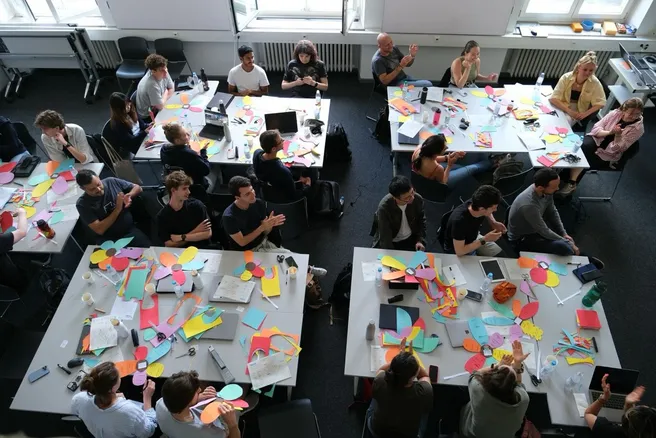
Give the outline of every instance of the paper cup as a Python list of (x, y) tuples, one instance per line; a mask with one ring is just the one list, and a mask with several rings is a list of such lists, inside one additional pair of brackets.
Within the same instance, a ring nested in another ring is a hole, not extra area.
[(94, 279), (92, 274), (89, 270), (82, 275), (83, 280), (88, 284), (93, 284), (95, 280)]
[(83, 303), (84, 303), (88, 306), (92, 306), (94, 304), (94, 300), (91, 294), (92, 293), (86, 292), (84, 293), (83, 293), (81, 298)]
[(152, 296), (156, 291), (156, 289), (155, 284), (151, 283), (147, 283), (149, 284), (146, 284), (144, 289), (146, 294), (150, 296)]
[(289, 274), (291, 279), (296, 279), (297, 272), (297, 268), (293, 266), (289, 268), (288, 269), (288, 274)]
[(249, 136), (246, 139), (248, 147), (251, 148), (252, 148), (253, 144), (253, 137)]

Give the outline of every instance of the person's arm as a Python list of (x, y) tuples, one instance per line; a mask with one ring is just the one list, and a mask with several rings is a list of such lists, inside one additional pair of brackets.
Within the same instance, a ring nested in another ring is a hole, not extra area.
[(593, 105), (586, 111), (581, 114), (581, 119), (583, 119), (595, 113), (601, 109), (605, 106), (605, 104), (603, 105)]
[(326, 77), (321, 77), (320, 80), (320, 82), (315, 81), (314, 84), (314, 88), (315, 88), (322, 91), (326, 91), (328, 88), (328, 78)]
[[(111, 214), (102, 220), (97, 219), (94, 221), (88, 223), (89, 228), (98, 235), (102, 235), (113, 225), (120, 215), (123, 209), (125, 196), (122, 192), (117, 195), (116, 205)], [(83, 216), (83, 212), (81, 210), (79, 215)], [(79, 206), (77, 210), (80, 210)]]
[(604, 92), (603, 87), (597, 78), (594, 75), (592, 78), (592, 82), (590, 85), (592, 88), (590, 103), (591, 107), (586, 111), (582, 113), (582, 119), (587, 117), (595, 113), (604, 107), (606, 103), (606, 97)]
[(170, 98), (169, 89), (165, 90), (163, 94), (160, 94), (159, 88), (153, 83), (149, 83), (150, 87), (146, 91), (150, 103), (150, 107), (155, 108), (158, 110), (162, 110), (164, 107), (164, 103)]
[(463, 61), (458, 57), (452, 62), (451, 67), (451, 74), (453, 79), (453, 83), (459, 88), (464, 87), (467, 82), (472, 65), (465, 61), (464, 64), (465, 68), (462, 71)]
[(379, 207), (377, 214), (378, 229), (379, 239), (379, 247), (382, 249), (394, 249), (393, 242), (393, 238), (396, 237), (392, 233), (391, 225), (389, 215), (383, 208)]
[(265, 71), (264, 70), (260, 70), (260, 76), (261, 74), (259, 85), (259, 91), (257, 95), (262, 96), (260, 95), (265, 95), (269, 93), (269, 87), (270, 83), (268, 79), (268, 77)]
[(184, 246), (188, 242), (195, 242), (202, 241), (210, 239), (212, 235), (211, 224), (209, 219), (205, 219), (193, 230), (189, 233), (185, 235), (185, 241), (182, 240), (182, 235), (178, 235), (170, 234), (169, 239), (165, 242), (165, 246), (174, 247), (180, 247)]
[(519, 207), (518, 212), (523, 217), (525, 221), (533, 227), (533, 231), (542, 237), (548, 240), (561, 240), (563, 237), (550, 229), (541, 214), (538, 207), (533, 205), (526, 205)]
[(623, 153), (627, 150), (637, 141), (641, 138), (644, 133), (644, 128), (642, 122), (637, 122), (635, 126), (625, 128), (620, 135), (616, 135), (611, 143), (607, 146), (606, 151), (613, 153)]
[(56, 140), (43, 134), (42, 133), (41, 139), (43, 144), (50, 159), (54, 161), (63, 161), (67, 159), (66, 155), (61, 148), (64, 148)]
[(292, 69), (288, 64), (287, 70), (281, 84), (281, 88), (284, 90), (287, 90), (303, 85), (302, 78), (297, 77)]
[(18, 208), (16, 212), (18, 219), (18, 226), (16, 230), (12, 232), (13, 236), (13, 244), (17, 243), (27, 235), (27, 224), (26, 211), (22, 208)]
[[(477, 239), (472, 242), (468, 244), (465, 244), (464, 236), (460, 233), (457, 233), (454, 228), (453, 234), (454, 232), (453, 242), (454, 250), (457, 256), (466, 256), (484, 245)], [(495, 242), (501, 237), (502, 233), (494, 230), (487, 233), (483, 238), (487, 242)]]
[(431, 384), (429, 375), (425, 368), (423, 366), (419, 366), (419, 371), (417, 376), (417, 380), (421, 382), (424, 381), (429, 383), (430, 384)]
[(563, 237), (567, 235), (567, 233), (561, 220), (552, 198), (548, 204), (544, 214), (545, 222), (555, 228), (555, 232)]
[(82, 164), (90, 163), (95, 161), (95, 157), (87, 140), (85, 132), (81, 127), (71, 127), (72, 137), (69, 141), (68, 146), (63, 146), (68, 148), (68, 150), (75, 158), (78, 161)]
[(610, 124), (612, 119), (617, 115), (620, 109), (611, 111), (607, 114), (603, 118), (596, 122), (591, 130), (588, 134), (589, 135), (596, 138), (604, 138), (613, 133), (612, 130), (613, 126), (611, 124), (609, 130), (606, 126)]
[[(191, 174), (200, 175), (204, 176), (209, 175), (210, 171), (210, 165), (209, 161), (207, 157), (207, 153), (206, 148), (200, 150), (200, 155), (192, 150), (186, 150), (185, 153), (186, 162), (181, 166)], [(202, 182), (195, 182), (199, 184)]]

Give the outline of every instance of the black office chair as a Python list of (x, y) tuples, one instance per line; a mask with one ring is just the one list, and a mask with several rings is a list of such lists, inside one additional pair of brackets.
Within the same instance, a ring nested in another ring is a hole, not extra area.
[(445, 253), (447, 253), (447, 251), (444, 244), (445, 244), (446, 227), (450, 217), (454, 209), (452, 209), (445, 213), (442, 217), (440, 221), (440, 226), (437, 231), (437, 239)]
[[(508, 237), (508, 233), (502, 234), (502, 239), (507, 243), (507, 247), (511, 250), (506, 252), (507, 256), (511, 258), (515, 258), (519, 257), (519, 244), (513, 244)], [(509, 205), (506, 210), (503, 224), (508, 228), (510, 209)]]
[(638, 154), (639, 150), (639, 141), (637, 141), (627, 149), (618, 163), (613, 169), (595, 170), (590, 170), (585, 173), (598, 174), (601, 172), (619, 172), (619, 175), (617, 179), (612, 192), (610, 196), (595, 196), (589, 197), (581, 196), (578, 198), (582, 201), (603, 201), (610, 202), (615, 194), (619, 186), (625, 169), (628, 162)]
[(38, 144), (34, 138), (31, 135), (26, 125), (22, 122), (11, 122), (16, 132), (19, 139), (23, 144), (26, 149), (31, 155), (35, 155)]
[[(311, 401), (308, 399), (300, 399), (273, 406), (261, 411), (258, 416), (258, 421), (261, 438), (321, 438), (321, 435), (317, 419), (312, 409)], [(293, 427), (288, 426), (293, 423)]]
[(283, 225), (279, 227), (281, 235), (284, 240), (290, 240), (298, 237), (304, 233), (309, 227), (307, 208), (307, 201), (304, 197), (290, 203), (274, 203), (266, 200), (267, 210), (272, 211), (276, 214), (283, 214), (285, 217), (285, 221)]
[(509, 209), (513, 199), (508, 202), (507, 198), (511, 198), (528, 186), (525, 183), (527, 175), (531, 174), (534, 169), (530, 168), (522, 172), (508, 177), (500, 178), (497, 182), (493, 184), (502, 194), (502, 200), (506, 208)]
[(188, 65), (191, 72), (191, 68), (185, 55), (182, 41), (172, 38), (161, 38), (154, 41), (155, 50), (157, 54), (164, 56), (168, 61), (168, 71), (173, 81), (176, 81), (180, 76), (186, 65), (187, 67)]
[(440, 79), (439, 87), (446, 88), (448, 87), (451, 81), (452, 74), (451, 73), (451, 67), (448, 67), (445, 71), (441, 80)]
[(122, 90), (120, 79), (131, 81), (126, 95), (130, 95), (133, 87), (146, 74), (145, 60), (150, 53), (148, 49), (148, 45), (146, 40), (140, 37), (123, 37), (118, 40), (118, 45), (122, 60), (116, 72), (117, 80), (120, 89)]
[(381, 96), (385, 99), (385, 104), (387, 104), (387, 87), (381, 83), (377, 75), (372, 71), (373, 83), (373, 87), (370, 93), (369, 100), (368, 98), (366, 109), (366, 119), (377, 123), (377, 119), (369, 115), (368, 112), (371, 102), (372, 98), (377, 94)]
[(435, 180), (428, 179), (413, 171), (411, 174), (411, 182), (415, 192), (420, 194), (424, 200), (440, 204), (445, 203), (450, 193), (450, 189), (447, 185)]
[(94, 135), (86, 135), (88, 143), (92, 150), (94, 154), (107, 168), (111, 172), (116, 176), (111, 160), (102, 140), (102, 134), (96, 134)]

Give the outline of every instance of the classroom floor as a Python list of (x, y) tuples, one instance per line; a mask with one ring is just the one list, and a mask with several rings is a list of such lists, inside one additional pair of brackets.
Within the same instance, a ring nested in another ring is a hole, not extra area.
[[(608, 292), (602, 299), (623, 367), (641, 370), (640, 384), (648, 387), (644, 402), (656, 405), (656, 376), (649, 372), (656, 356), (649, 346), (654, 344), (653, 326), (648, 322), (656, 309), (653, 293), (653, 261), (656, 257), (656, 199), (653, 194), (656, 173), (650, 168), (656, 159), (656, 152), (649, 147), (656, 143), (654, 108), (645, 112), (646, 132), (638, 158), (630, 162), (612, 203), (587, 202), (578, 217), (569, 203), (559, 207), (569, 232), (582, 250), (606, 261), (605, 279), (608, 284)], [(347, 132), (353, 153), (353, 163), (322, 170), (322, 178), (338, 181), (346, 200), (345, 213), (341, 221), (316, 223), (302, 238), (283, 244), (292, 250), (310, 254), (310, 263), (327, 268), (328, 274), (321, 282), (325, 297), (329, 296), (335, 278), (341, 269), (352, 260), (353, 246), (370, 246), (371, 219), (379, 201), (386, 193), (392, 170), (388, 147), (379, 144), (368, 132), (375, 124), (365, 119), (365, 112), (377, 116), (380, 99), (367, 108), (371, 84), (358, 82), (357, 75), (331, 75), (328, 96), (331, 100), (330, 123), (341, 122)], [(305, 315), (297, 386), (293, 393), (293, 398), (311, 398), (323, 437), (355, 438), (360, 437), (366, 405), (353, 404), (353, 379), (344, 376), (346, 321), (342, 319), (330, 326), (329, 307), (308, 311)], [(40, 71), (25, 80), (25, 97), (12, 103), (0, 101), (0, 114), (30, 126), (36, 113), (48, 107), (61, 112), (67, 121), (81, 125), (88, 134), (100, 132), (109, 114), (107, 96), (118, 88), (115, 82), (110, 81), (102, 87), (103, 98), (92, 105), (85, 104), (82, 95), (84, 83), (78, 71)], [(72, 435), (70, 426), (51, 416), (22, 413), (7, 410), (18, 384), (0, 372), (2, 382), (0, 392), (0, 435), (22, 430), (28, 436)], [(26, 330), (43, 331), (47, 325), (41, 325), (47, 313), (43, 305), (44, 300), (34, 283), (23, 298), (31, 304), (25, 308), (14, 307), (6, 314), (1, 328), (16, 337)], [(466, 396), (463, 389), (449, 391), (441, 387), (435, 391), (436, 407), (429, 431), (436, 430), (437, 419), (443, 417), (446, 424), (454, 420), (456, 415), (445, 407)], [(80, 254), (70, 242), (63, 254), (54, 258), (53, 264), (73, 272), (79, 262)], [(589, 175), (580, 190), (590, 194), (598, 190), (613, 190), (609, 179), (617, 177)], [(439, 252), (434, 238), (442, 210), (428, 213), (429, 251)], [(154, 173), (143, 164), (137, 168), (147, 184), (153, 184)], [(0, 341), (0, 369), (18, 352), (4, 350)], [(271, 95), (280, 95), (280, 75), (271, 75)], [(245, 436), (257, 436), (256, 420), (250, 419)], [(531, 410), (545, 414), (544, 400), (535, 399)], [(408, 156), (400, 172), (409, 176)], [(33, 137), (39, 138), (37, 130), (31, 126)], [(223, 77), (219, 91), (226, 87)]]

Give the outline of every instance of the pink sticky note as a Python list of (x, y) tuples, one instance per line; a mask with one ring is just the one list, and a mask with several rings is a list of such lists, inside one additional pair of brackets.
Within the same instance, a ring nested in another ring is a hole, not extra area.
[(65, 193), (68, 189), (68, 184), (66, 180), (63, 176), (59, 175), (53, 184), (51, 188), (56, 194), (61, 195)]
[(14, 178), (14, 173), (10, 172), (4, 172), (0, 173), (0, 184), (5, 184), (11, 182)]

